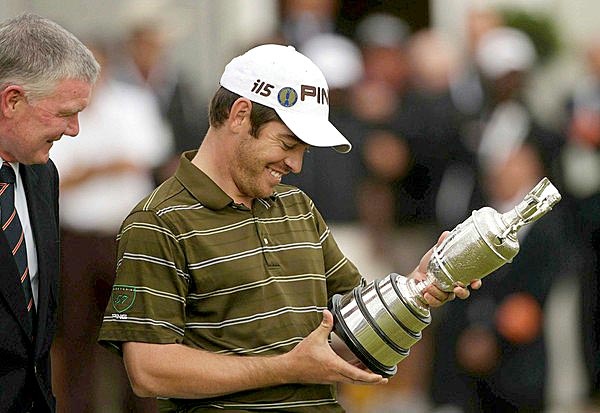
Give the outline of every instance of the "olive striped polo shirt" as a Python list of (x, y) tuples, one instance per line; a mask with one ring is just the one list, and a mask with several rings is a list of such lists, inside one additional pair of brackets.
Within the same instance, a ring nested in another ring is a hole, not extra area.
[[(99, 337), (101, 344), (119, 349), (122, 342), (179, 343), (217, 353), (246, 356), (282, 354), (289, 351), (320, 324), (322, 313), (333, 294), (350, 291), (361, 279), (356, 267), (342, 254), (323, 219), (307, 195), (295, 187), (279, 184), (271, 197), (255, 200), (251, 209), (234, 203), (211, 179), (191, 163), (195, 151), (183, 154), (178, 171), (135, 207), (123, 223), (118, 238), (117, 274)], [(335, 387), (328, 385), (290, 384), (227, 395), (212, 399), (190, 400), (165, 399), (160, 401), (162, 411), (190, 411), (201, 406), (203, 411), (338, 412), (342, 410), (335, 399)]]

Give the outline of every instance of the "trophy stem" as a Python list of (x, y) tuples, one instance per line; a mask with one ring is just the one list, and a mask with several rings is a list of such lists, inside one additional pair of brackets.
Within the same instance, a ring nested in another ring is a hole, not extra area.
[(406, 283), (406, 288), (408, 292), (406, 298), (411, 308), (418, 313), (425, 316), (429, 313), (429, 306), (427, 302), (424, 297), (424, 291), (435, 282), (435, 278), (428, 276), (425, 280), (419, 281), (413, 279), (409, 279)]

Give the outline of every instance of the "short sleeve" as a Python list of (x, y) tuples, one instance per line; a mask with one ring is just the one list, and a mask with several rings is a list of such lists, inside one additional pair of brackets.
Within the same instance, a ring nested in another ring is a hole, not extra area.
[(116, 276), (111, 295), (104, 317), (98, 340), (101, 344), (110, 348), (120, 350), (122, 342), (132, 341), (163, 344), (172, 343), (181, 343), (184, 337), (186, 301), (190, 277), (187, 271), (185, 256), (175, 235), (167, 223), (152, 211), (139, 211), (131, 214), (122, 225), (118, 239)]

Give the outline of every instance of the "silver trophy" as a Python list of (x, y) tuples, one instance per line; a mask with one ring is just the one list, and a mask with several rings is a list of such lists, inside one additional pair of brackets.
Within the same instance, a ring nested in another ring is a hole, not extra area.
[(431, 323), (429, 307), (423, 296), (424, 289), (434, 284), (443, 291), (451, 292), (455, 286), (467, 286), (472, 281), (486, 276), (514, 258), (520, 249), (516, 234), (520, 228), (537, 220), (547, 213), (561, 199), (561, 195), (547, 178), (543, 178), (512, 210), (502, 214), (487, 206), (473, 212), (469, 218), (452, 230), (440, 245), (435, 247), (427, 268), (427, 279), (419, 281), (393, 273), (384, 278), (355, 288), (345, 295), (335, 295), (329, 304), (334, 317), (334, 331), (360, 361), (372, 371), (386, 377), (392, 377), (397, 371), (396, 365), (409, 355), (410, 349), (421, 337), (421, 331)]

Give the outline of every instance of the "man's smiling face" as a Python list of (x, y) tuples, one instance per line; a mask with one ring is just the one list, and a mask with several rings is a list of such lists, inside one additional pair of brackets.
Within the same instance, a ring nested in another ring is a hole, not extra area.
[(258, 137), (251, 136), (249, 126), (244, 134), (240, 135), (240, 141), (235, 151), (234, 161), (230, 168), (230, 173), (240, 193), (247, 199), (264, 198), (272, 194), (276, 185), (280, 183), (282, 176), (291, 172), (297, 173), (301, 172), (304, 153), (310, 147), (298, 139), (285, 124), (278, 121), (272, 121), (267, 123), (259, 130)]
[(8, 134), (0, 137), (0, 156), (6, 161), (28, 164), (45, 164), (49, 158), (49, 153), (54, 141), (59, 140), (63, 135), (76, 136), (79, 132), (79, 125), (78, 114), (89, 104), (92, 88), (90, 83), (79, 80), (68, 79), (59, 81), (52, 95), (34, 100), (29, 99), (22, 95), (14, 105)]

